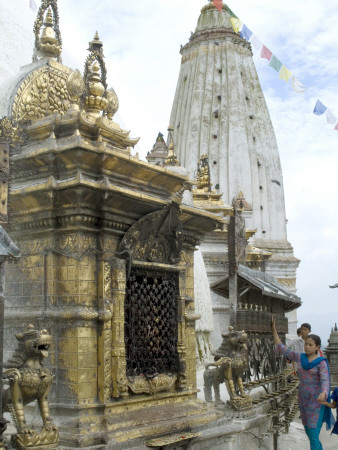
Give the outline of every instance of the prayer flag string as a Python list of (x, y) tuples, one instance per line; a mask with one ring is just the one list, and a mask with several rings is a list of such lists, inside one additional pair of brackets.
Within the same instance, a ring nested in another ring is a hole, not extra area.
[[(261, 58), (263, 58), (269, 61), (269, 66), (279, 73), (279, 78), (288, 83), (291, 78), (291, 82), (290, 84), (293, 91), (301, 94), (305, 92), (306, 88), (294, 75), (260, 40), (251, 30), (236, 17), (232, 17), (231, 20), (232, 25), (235, 32), (240, 34), (242, 38), (250, 42), (259, 54)], [(332, 125), (334, 123), (334, 130), (338, 131), (338, 118), (319, 100), (317, 100), (313, 112), (314, 114), (319, 116), (325, 114), (327, 123)]]

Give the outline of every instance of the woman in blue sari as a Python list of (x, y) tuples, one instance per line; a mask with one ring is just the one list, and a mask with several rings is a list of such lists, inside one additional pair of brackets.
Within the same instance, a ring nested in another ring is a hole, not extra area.
[(329, 371), (326, 358), (318, 356), (321, 343), (319, 336), (312, 334), (307, 336), (304, 347), (304, 353), (295, 352), (285, 347), (278, 335), (275, 324), (275, 319), (272, 317), (272, 335), (277, 351), (298, 364), (298, 375), (300, 382), (298, 390), (298, 400), (301, 418), (311, 446), (311, 450), (323, 450), (319, 437), (323, 422), (326, 422), (327, 429), (331, 429), (331, 410), (322, 404), (324, 401), (329, 399), (330, 392)]

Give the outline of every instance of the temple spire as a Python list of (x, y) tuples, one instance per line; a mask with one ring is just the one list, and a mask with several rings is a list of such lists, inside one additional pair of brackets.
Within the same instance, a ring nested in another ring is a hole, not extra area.
[(175, 152), (175, 148), (172, 131), (173, 133), (173, 129), (170, 125), (168, 128), (168, 138), (169, 144), (168, 149), (168, 153), (164, 163), (165, 166), (175, 166), (179, 165), (179, 160), (178, 162), (177, 156)]

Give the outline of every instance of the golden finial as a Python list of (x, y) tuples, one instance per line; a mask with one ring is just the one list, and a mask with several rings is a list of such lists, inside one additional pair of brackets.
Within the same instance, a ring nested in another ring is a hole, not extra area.
[(85, 102), (84, 106), (87, 113), (88, 112), (97, 115), (99, 115), (101, 111), (106, 109), (108, 105), (108, 100), (104, 96), (105, 92), (105, 88), (101, 80), (100, 67), (99, 63), (96, 60), (89, 69), (88, 75), (86, 80), (87, 84), (87, 94), (85, 98)]
[[(34, 24), (35, 44), (33, 59), (34, 62), (39, 57), (55, 57), (61, 63), (60, 53), (61, 55), (62, 43), (59, 27), (59, 19), (57, 5), (57, 0), (44, 0), (42, 3), (38, 11), (37, 18)], [(40, 35), (42, 25), (45, 26), (44, 27)]]
[(165, 166), (174, 166), (179, 165), (179, 162), (175, 153), (175, 147), (172, 134), (173, 130), (173, 126), (169, 126), (168, 129), (168, 138), (169, 142), (168, 153), (164, 163)]
[(102, 49), (103, 45), (99, 38), (98, 32), (97, 30), (92, 41), (90, 43), (89, 41), (89, 46), (88, 50), (91, 51), (96, 50), (100, 51)]

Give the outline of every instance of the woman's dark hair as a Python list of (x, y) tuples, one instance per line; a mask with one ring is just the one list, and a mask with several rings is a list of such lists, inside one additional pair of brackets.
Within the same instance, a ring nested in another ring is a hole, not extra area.
[(321, 346), (321, 338), (317, 335), (313, 334), (309, 334), (306, 339), (309, 339), (310, 338), (315, 342), (316, 346), (322, 347)]

